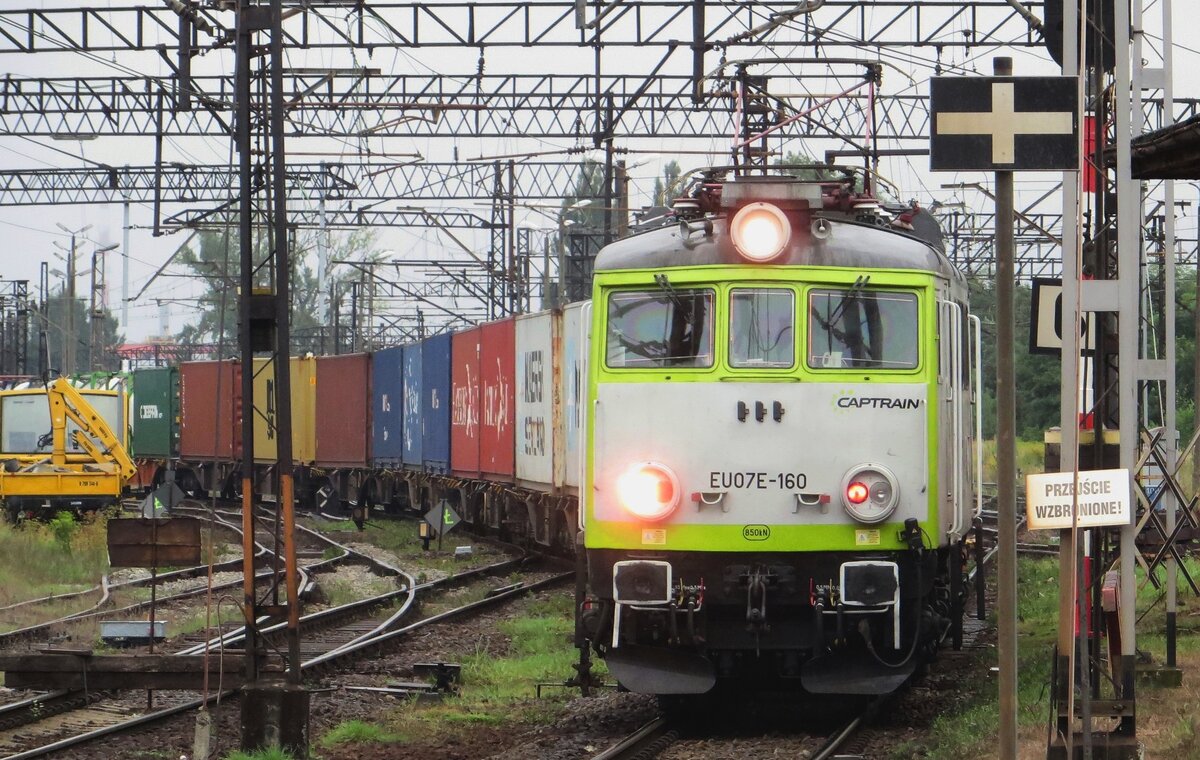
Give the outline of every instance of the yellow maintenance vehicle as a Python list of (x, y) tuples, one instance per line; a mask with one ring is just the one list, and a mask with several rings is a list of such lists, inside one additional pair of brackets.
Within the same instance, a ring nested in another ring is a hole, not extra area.
[[(128, 400), (121, 390), (78, 390), (63, 376), (47, 384), (44, 389), (30, 388), (0, 392), (0, 501), (9, 520), (48, 519), (61, 510), (77, 514), (102, 509), (118, 501), (128, 481), (136, 474), (136, 466), (128, 454)], [(120, 433), (116, 433), (105, 417), (113, 421)], [(106, 415), (96, 408), (103, 407)]]

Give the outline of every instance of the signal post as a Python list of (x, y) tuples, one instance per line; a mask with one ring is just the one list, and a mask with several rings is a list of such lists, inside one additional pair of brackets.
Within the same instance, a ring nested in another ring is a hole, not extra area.
[(996, 221), (997, 381), (998, 573), (998, 638), (1000, 726), (999, 747), (1001, 760), (1014, 760), (1017, 756), (1017, 673), (1015, 392), (1013, 288), (1015, 280), (1013, 242), (1014, 222), (1014, 171), (1078, 171), (1078, 119), (1075, 96), (1077, 85), (1075, 77), (1013, 77), (1011, 58), (994, 58), (994, 77), (941, 77), (931, 80), (930, 108), (932, 129), (930, 149), (932, 171), (991, 171), (995, 172)]

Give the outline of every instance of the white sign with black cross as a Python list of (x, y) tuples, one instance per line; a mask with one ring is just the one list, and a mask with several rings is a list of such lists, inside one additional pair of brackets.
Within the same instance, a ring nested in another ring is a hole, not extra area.
[(931, 122), (930, 156), (932, 171), (1067, 171), (1079, 169), (1076, 77), (936, 77), (931, 80), (930, 100)]

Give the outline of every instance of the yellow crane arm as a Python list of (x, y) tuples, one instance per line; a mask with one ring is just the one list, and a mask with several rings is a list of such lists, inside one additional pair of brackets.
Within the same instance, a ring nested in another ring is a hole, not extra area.
[(50, 406), (53, 444), (52, 461), (56, 464), (66, 463), (66, 422), (69, 418), (78, 428), (73, 435), (74, 441), (98, 463), (114, 463), (125, 480), (131, 479), (137, 472), (136, 467), (118, 437), (99, 414), (76, 389), (65, 378), (59, 377), (47, 386), (47, 395)]

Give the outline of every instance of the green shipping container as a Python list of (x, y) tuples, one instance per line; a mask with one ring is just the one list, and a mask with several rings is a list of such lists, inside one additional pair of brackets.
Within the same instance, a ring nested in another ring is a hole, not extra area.
[(179, 375), (177, 367), (137, 369), (133, 373), (133, 430), (132, 449), (134, 457), (168, 459), (178, 456), (179, 440)]

